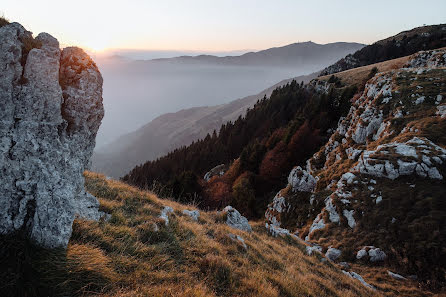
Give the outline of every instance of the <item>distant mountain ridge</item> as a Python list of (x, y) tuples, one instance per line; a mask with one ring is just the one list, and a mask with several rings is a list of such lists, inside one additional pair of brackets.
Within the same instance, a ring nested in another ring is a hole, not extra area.
[(151, 62), (156, 62), (160, 63), (164, 62), (175, 63), (203, 63), (244, 66), (271, 66), (292, 67), (297, 65), (313, 63), (312, 59), (316, 57), (322, 57), (329, 59), (336, 57), (340, 51), (348, 51), (357, 50), (365, 46), (364, 44), (356, 43), (339, 42), (326, 44), (319, 44), (310, 41), (306, 42), (295, 43), (284, 46), (272, 48), (255, 52), (250, 52), (237, 56), (226, 56), (222, 57), (211, 55), (185, 56), (181, 56), (173, 58), (163, 58), (148, 60)]
[(230, 99), (240, 98), (254, 94), (275, 84), (281, 80), (308, 74), (318, 71), (333, 63), (342, 57), (357, 50), (364, 46), (356, 43), (338, 43), (323, 45), (308, 42), (295, 44), (236, 56), (219, 57), (207, 55), (148, 60), (138, 60), (109, 56), (96, 59), (104, 79), (104, 104), (106, 113), (97, 138), (98, 149), (115, 140), (121, 135), (134, 131), (163, 114), (184, 109), (200, 106), (214, 106), (230, 102)]
[[(143, 71), (147, 68), (168, 72), (177, 70), (177, 64), (183, 72), (183, 67), (189, 69), (187, 65), (197, 65), (198, 69), (204, 65), (217, 65), (222, 68), (235, 66), (245, 68), (258, 68), (262, 71), (273, 68), (283, 68), (307, 70), (312, 70), (309, 75), (297, 76), (283, 80), (254, 95), (241, 98), (226, 104), (203, 106), (184, 109), (174, 113), (166, 113), (156, 118), (133, 132), (125, 134), (108, 144), (98, 147), (92, 159), (93, 170), (115, 177), (122, 176), (135, 166), (148, 161), (153, 160), (179, 147), (190, 144), (194, 141), (205, 137), (209, 133), (219, 130), (222, 124), (236, 120), (239, 116), (243, 116), (248, 108), (253, 107), (256, 102), (265, 96), (269, 97), (275, 88), (285, 85), (293, 80), (306, 83), (317, 76), (316, 71), (337, 60), (338, 58), (362, 48), (363, 44), (340, 42), (323, 45), (310, 42), (297, 43), (256, 52), (252, 52), (239, 56), (232, 56), (220, 57), (208, 55), (192, 56), (185, 56), (173, 58), (137, 61), (129, 62), (134, 66), (133, 71)], [(144, 76), (144, 71), (139, 74)]]

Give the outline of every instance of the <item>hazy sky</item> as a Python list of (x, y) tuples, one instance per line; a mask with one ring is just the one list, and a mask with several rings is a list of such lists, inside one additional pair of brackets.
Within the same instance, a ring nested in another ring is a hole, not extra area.
[(103, 0), (3, 0), (0, 10), (8, 19), (20, 22), (28, 29), (36, 33), (44, 31), (56, 36), (62, 44), (82, 46), (94, 50), (101, 50), (111, 48), (125, 48), (163, 50), (187, 50), (218, 51), (252, 49), (261, 49), (309, 40), (320, 43), (326, 43), (338, 41), (352, 41), (364, 43), (370, 43), (408, 29), (425, 24), (446, 23), (446, 0), (375, 0), (371, 1), (351, 0), (338, 1), (332, 0), (309, 0), (305, 1), (293, 0), (130, 0), (123, 1)]

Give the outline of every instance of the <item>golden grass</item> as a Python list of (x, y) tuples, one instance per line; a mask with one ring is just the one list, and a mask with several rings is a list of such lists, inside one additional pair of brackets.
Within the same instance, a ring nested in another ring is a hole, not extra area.
[[(72, 266), (70, 277), (63, 284), (67, 286), (71, 283), (83, 282), (75, 286), (77, 295), (116, 296), (379, 296), (381, 295), (364, 287), (358, 282), (344, 275), (341, 270), (330, 263), (322, 263), (319, 256), (307, 256), (303, 244), (291, 238), (274, 238), (267, 234), (262, 222), (252, 222), (254, 232), (248, 233), (228, 227), (218, 212), (202, 212), (198, 223), (182, 214), (182, 210), (195, 208), (167, 200), (163, 200), (148, 192), (142, 191), (114, 180), (108, 180), (102, 175), (86, 172), (86, 188), (99, 199), (102, 209), (112, 214), (109, 221), (94, 222), (81, 220), (75, 220), (73, 234), (67, 250), (67, 257)], [(157, 217), (164, 206), (171, 206), (174, 210), (168, 226)], [(228, 233), (240, 235), (245, 241), (247, 248), (229, 238)], [(160, 230), (155, 231), (155, 223)]]
[[(1, 251), (9, 250), (10, 259), (1, 270), (3, 296), (203, 296), (395, 296), (400, 292), (404, 296), (417, 296), (428, 295), (417, 289), (414, 282), (397, 283), (387, 277), (385, 268), (379, 267), (371, 269), (363, 266), (353, 267), (366, 281), (379, 288), (377, 292), (366, 288), (357, 281), (343, 274), (336, 264), (321, 261), (322, 255), (307, 256), (302, 242), (289, 237), (273, 238), (267, 233), (263, 222), (251, 222), (254, 231), (249, 233), (228, 227), (221, 213), (202, 211), (198, 222), (182, 214), (182, 210), (195, 208), (168, 200), (162, 200), (152, 194), (113, 180), (108, 180), (102, 175), (86, 172), (86, 188), (100, 200), (101, 208), (111, 214), (110, 220), (93, 221), (75, 220), (73, 227), (73, 234), (67, 249), (45, 250), (31, 245), (26, 241), (5, 237), (0, 242)], [(167, 227), (159, 217), (161, 209), (165, 206), (171, 206), (175, 212), (169, 216), (170, 222)], [(247, 247), (229, 237), (229, 233), (241, 236)]]

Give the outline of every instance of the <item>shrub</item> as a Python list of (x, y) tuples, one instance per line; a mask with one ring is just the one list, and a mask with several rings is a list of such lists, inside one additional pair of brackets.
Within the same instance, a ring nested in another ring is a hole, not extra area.
[(4, 16), (0, 16), (0, 27), (2, 27), (10, 23)]

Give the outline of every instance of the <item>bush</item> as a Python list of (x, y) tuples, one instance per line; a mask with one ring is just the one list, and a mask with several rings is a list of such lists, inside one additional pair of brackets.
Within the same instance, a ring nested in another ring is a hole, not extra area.
[(10, 23), (4, 16), (0, 16), (0, 27), (2, 27)]

